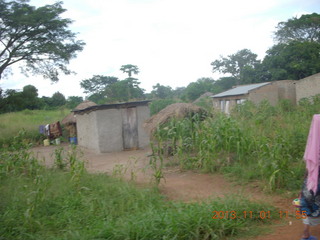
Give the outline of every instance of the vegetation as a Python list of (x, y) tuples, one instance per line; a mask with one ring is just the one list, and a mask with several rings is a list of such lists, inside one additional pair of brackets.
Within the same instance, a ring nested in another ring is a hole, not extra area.
[(248, 49), (243, 49), (234, 54), (230, 55), (226, 58), (226, 57), (221, 56), (219, 60), (216, 60), (213, 62), (211, 64), (213, 68), (213, 72), (219, 72), (224, 74), (229, 73), (233, 78), (237, 79), (237, 84), (239, 85), (245, 83), (246, 79), (243, 78), (244, 74), (245, 71), (249, 71), (249, 69), (254, 69), (260, 62), (261, 61), (257, 60), (257, 55), (253, 53)]
[(0, 149), (3, 144), (9, 145), (13, 142), (15, 134), (16, 136), (20, 130), (24, 129), (25, 133), (25, 139), (31, 142), (38, 142), (42, 140), (43, 136), (39, 134), (39, 125), (44, 125), (50, 123), (56, 122), (57, 121), (61, 121), (70, 111), (66, 109), (61, 109), (52, 111), (44, 110), (26, 110), (15, 113), (8, 113), (0, 115)]
[(140, 100), (145, 98), (144, 89), (141, 89), (139, 85), (138, 79), (132, 77), (132, 74), (138, 74), (139, 70), (137, 66), (129, 64), (121, 66), (120, 70), (128, 74), (128, 79), (120, 80), (116, 77), (108, 76), (96, 75), (89, 79), (81, 81), (80, 85), (84, 90), (84, 92), (89, 94), (88, 99), (94, 102), (102, 104), (107, 103), (119, 102), (123, 102), (131, 100)]
[(177, 103), (177, 100), (171, 99), (160, 99), (158, 100), (153, 100), (150, 105), (150, 115), (153, 115), (157, 113), (169, 105), (176, 103)]
[(275, 33), (275, 40), (279, 43), (289, 43), (293, 41), (306, 42), (316, 42), (320, 43), (320, 30), (319, 26), (320, 22), (320, 15), (316, 13), (306, 14), (299, 17), (294, 17), (289, 19), (285, 22), (278, 23), (277, 30)]
[[(77, 150), (74, 146), (64, 158), (59, 149), (55, 152), (55, 165), (50, 169), (45, 169), (28, 150), (29, 146), (24, 140), (24, 136), (20, 134), (16, 138), (10, 149), (0, 151), (0, 197), (1, 201), (0, 210), (0, 236), (4, 239), (26, 240), (31, 239), (185, 239), (220, 239), (233, 236), (243, 235), (257, 228), (261, 223), (266, 224), (279, 217), (274, 207), (252, 202), (246, 199), (236, 196), (199, 203), (186, 203), (165, 201), (155, 188), (137, 188), (132, 184), (108, 176), (104, 174), (88, 174), (84, 168), (84, 163), (79, 157)], [(232, 211), (238, 212), (239, 218), (233, 219), (225, 217), (220, 219), (211, 219), (215, 215), (212, 211)], [(243, 211), (251, 211), (256, 216), (263, 211), (270, 211), (270, 218), (260, 218), (239, 216)]]
[(1, 15), (0, 20), (0, 38), (1, 42), (0, 57), (0, 80), (4, 75), (5, 71), (14, 64), (20, 63), (25, 64), (24, 70), (36, 74), (40, 74), (54, 82), (59, 81), (58, 77), (60, 73), (68, 74), (72, 73), (66, 66), (72, 58), (76, 57), (76, 53), (83, 50), (84, 42), (76, 40), (76, 34), (67, 29), (73, 20), (60, 18), (66, 10), (62, 8), (62, 2), (58, 2), (52, 5), (47, 5), (37, 8), (28, 4), (27, 1), (20, 0), (12, 1), (0, 0)]
[(265, 58), (261, 61), (256, 59), (257, 55), (246, 49), (241, 50), (227, 57), (224, 57), (211, 63), (213, 67), (213, 71), (218, 71), (236, 78), (240, 84), (289, 79), (294, 80), (298, 80), (314, 74), (320, 72), (320, 56), (319, 52), (320, 44), (320, 15), (316, 13), (303, 15), (299, 18), (295, 17), (285, 22), (280, 22), (277, 26), (277, 30), (275, 33), (275, 38), (276, 44), (267, 51)]
[[(185, 169), (199, 169), (206, 172), (214, 172), (221, 171), (241, 179), (245, 182), (258, 179), (267, 190), (274, 191), (283, 189), (288, 190), (299, 190), (305, 170), (305, 164), (302, 159), (312, 116), (317, 113), (320, 106), (319, 96), (315, 96), (311, 102), (307, 99), (302, 100), (299, 106), (294, 106), (287, 101), (283, 100), (275, 107), (271, 106), (267, 101), (262, 102), (257, 106), (250, 102), (246, 102), (233, 112), (231, 116), (215, 113), (213, 117), (205, 118), (197, 115), (179, 121), (174, 120), (158, 129), (154, 136), (153, 151), (161, 166), (163, 159), (163, 155), (167, 153), (166, 148), (170, 149), (174, 157), (169, 164), (176, 164)], [(161, 168), (156, 170), (161, 173)]]
[(83, 102), (83, 97), (71, 96), (66, 99), (64, 95), (60, 92), (56, 92), (50, 97), (44, 97), (38, 98), (38, 89), (32, 85), (28, 85), (24, 87), (22, 91), (15, 90), (13, 89), (9, 89), (2, 93), (0, 88), (0, 113), (15, 112), (25, 110), (50, 110), (48, 109), (54, 110), (65, 107), (70, 109), (74, 109), (77, 105)]

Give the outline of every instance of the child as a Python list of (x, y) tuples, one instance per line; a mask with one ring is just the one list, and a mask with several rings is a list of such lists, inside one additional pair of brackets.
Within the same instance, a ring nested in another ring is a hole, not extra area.
[(307, 177), (305, 178), (301, 194), (300, 204), (302, 213), (306, 215), (303, 220), (304, 226), (305, 224), (303, 235), (301, 240), (317, 240), (317, 238), (310, 235), (310, 226), (314, 226), (320, 224), (320, 183), (319, 178), (320, 156), (320, 114), (313, 115), (313, 117), (307, 141), (307, 143), (304, 155), (304, 159), (306, 162), (307, 173)]
[(308, 190), (307, 185), (307, 177), (304, 181), (304, 182), (301, 194), (300, 203), (300, 209), (302, 214), (304, 215), (302, 219), (304, 226), (303, 236), (302, 236), (301, 240), (317, 240), (317, 238), (313, 236), (311, 236), (310, 231), (310, 226), (314, 226), (320, 224), (320, 184), (318, 184), (318, 188), (315, 196), (312, 190)]

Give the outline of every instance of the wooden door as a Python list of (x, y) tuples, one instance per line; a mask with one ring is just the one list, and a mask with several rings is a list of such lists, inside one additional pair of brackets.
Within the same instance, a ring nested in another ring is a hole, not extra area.
[(123, 142), (124, 148), (125, 150), (136, 149), (138, 148), (138, 131), (137, 114), (136, 107), (134, 107), (130, 108), (124, 109), (123, 113)]

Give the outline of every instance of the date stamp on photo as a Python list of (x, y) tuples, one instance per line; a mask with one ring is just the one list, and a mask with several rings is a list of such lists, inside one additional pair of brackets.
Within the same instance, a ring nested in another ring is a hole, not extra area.
[[(267, 219), (272, 219), (272, 218), (277, 216), (281, 219), (285, 218), (288, 219), (290, 215), (289, 211), (284, 211), (280, 210), (275, 212), (269, 211), (236, 211), (230, 210), (232, 211), (212, 211), (213, 217), (212, 215), (212, 219), (262, 219), (260, 220)], [(305, 211), (295, 211), (293, 215), (297, 219), (305, 219), (307, 216)]]

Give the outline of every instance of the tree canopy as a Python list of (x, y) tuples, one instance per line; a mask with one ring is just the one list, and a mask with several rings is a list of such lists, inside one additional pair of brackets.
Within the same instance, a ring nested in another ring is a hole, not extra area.
[(316, 13), (308, 14), (298, 17), (294, 17), (290, 19), (285, 22), (278, 23), (277, 30), (275, 33), (275, 41), (281, 44), (285, 43), (289, 43), (293, 41), (306, 42), (316, 42), (320, 43), (320, 15)]
[(63, 94), (57, 92), (52, 95), (52, 97), (46, 97), (44, 96), (40, 98), (38, 96), (38, 90), (35, 86), (31, 85), (25, 85), (22, 90), (8, 89), (0, 93), (0, 113), (19, 111), (27, 109), (31, 110), (40, 109), (54, 109), (62, 106), (66, 104), (66, 107), (73, 108), (83, 100), (82, 97), (77, 97), (75, 96), (69, 97), (67, 102)]
[(248, 72), (248, 69), (254, 69), (260, 62), (257, 58), (257, 54), (253, 53), (248, 49), (243, 49), (235, 53), (230, 55), (226, 57), (220, 56), (220, 59), (213, 61), (211, 64), (213, 68), (213, 72), (217, 72), (224, 73), (224, 74), (229, 73), (233, 78), (237, 79), (238, 83), (239, 84), (244, 81), (243, 76), (242, 78), (245, 68)]
[(84, 89), (84, 93), (89, 93), (94, 94), (103, 92), (108, 86), (117, 82), (118, 82), (118, 78), (117, 77), (107, 76), (98, 75), (94, 75), (93, 77), (89, 79), (83, 80), (80, 82), (80, 86)]
[(172, 98), (173, 96), (173, 89), (169, 86), (160, 85), (158, 82), (155, 86), (152, 86), (153, 90), (151, 92), (151, 96), (154, 98), (163, 99), (168, 98)]
[(195, 100), (203, 94), (207, 92), (209, 92), (213, 90), (213, 88), (214, 80), (211, 78), (201, 78), (194, 82), (193, 82), (188, 85), (184, 91), (183, 99), (184, 98), (186, 100), (193, 101)]
[(89, 93), (90, 95), (88, 99), (97, 103), (104, 103), (119, 102), (128, 101), (134, 99), (145, 99), (144, 90), (139, 87), (140, 82), (136, 78), (130, 77), (134, 74), (138, 74), (139, 72), (138, 67), (131, 64), (121, 66), (120, 70), (128, 74), (129, 77), (123, 80), (120, 80), (116, 77), (109, 76), (95, 75), (92, 78), (81, 81), (80, 85), (84, 90), (85, 93)]
[(133, 77), (132, 76), (132, 74), (138, 74), (139, 72), (139, 68), (135, 65), (129, 64), (125, 64), (127, 65), (122, 65), (120, 69), (122, 72), (127, 73), (129, 78)]
[(320, 44), (315, 42), (299, 42), (295, 41), (288, 44), (277, 44), (267, 51), (267, 54), (264, 59), (263, 64), (268, 70), (271, 75), (271, 80), (280, 80), (287, 79), (298, 80), (317, 73), (320, 72)]
[(217, 71), (221, 73), (227, 74), (237, 79), (237, 84), (244, 84), (289, 79), (294, 80), (298, 80), (314, 74), (320, 72), (320, 15), (316, 13), (303, 15), (300, 17), (294, 17), (284, 22), (280, 22), (277, 26), (277, 30), (275, 33), (275, 38), (276, 44), (268, 50), (262, 62), (256, 59), (257, 55), (246, 49), (241, 50), (234, 54), (232, 54), (227, 57), (221, 57), (210, 64), (213, 66), (213, 72)]
[(84, 42), (76, 39), (76, 34), (68, 29), (73, 20), (61, 18), (60, 15), (66, 11), (62, 6), (62, 2), (58, 2), (54, 4), (37, 8), (28, 4), (28, 0), (16, 0), (14, 1), (0, 0), (0, 45), (0, 80), (13, 64), (21, 63), (21, 69), (23, 73), (29, 72), (35, 74), (40, 74), (54, 82), (59, 81), (59, 73), (69, 74), (72, 72), (66, 67), (71, 59), (77, 56), (75, 54), (83, 49)]
[(66, 104), (66, 100), (64, 95), (58, 91), (59, 92), (56, 92), (53, 94), (51, 100), (52, 98), (52, 104), (55, 106), (62, 106)]
[(144, 99), (144, 90), (139, 87), (140, 83), (137, 79), (133, 78), (127, 78), (127, 79), (119, 81), (107, 87), (105, 91), (107, 99), (107, 102), (125, 102), (131, 100), (137, 100)]

